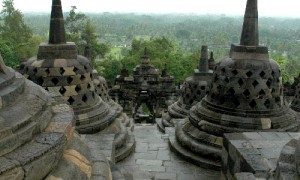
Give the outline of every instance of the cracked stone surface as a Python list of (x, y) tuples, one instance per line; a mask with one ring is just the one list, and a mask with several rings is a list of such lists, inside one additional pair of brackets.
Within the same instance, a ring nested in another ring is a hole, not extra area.
[(168, 144), (168, 135), (162, 133), (157, 129), (156, 125), (146, 124), (142, 124), (140, 125), (136, 125), (134, 133), (136, 140), (136, 147), (135, 152), (131, 156), (116, 164), (120, 171), (125, 175), (126, 179), (143, 180), (151, 179), (160, 180), (164, 179), (171, 180), (200, 180), (198, 179), (213, 180), (220, 179), (220, 172), (216, 171), (207, 170), (187, 162), (186, 162), (174, 153), (170, 151)]

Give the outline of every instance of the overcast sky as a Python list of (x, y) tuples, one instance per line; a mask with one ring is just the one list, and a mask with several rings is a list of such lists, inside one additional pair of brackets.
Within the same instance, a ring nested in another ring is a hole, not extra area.
[[(148, 13), (186, 13), (209, 14), (243, 15), (246, 3), (246, 0), (62, 0), (63, 8), (65, 12), (69, 11), (71, 6), (77, 6), (78, 11), (83, 12), (125, 12)], [(259, 6), (259, 16), (284, 17), (300, 17), (300, 0), (258, 0)], [(14, 0), (15, 4), (15, 7), (23, 12), (50, 12), (52, 0)]]

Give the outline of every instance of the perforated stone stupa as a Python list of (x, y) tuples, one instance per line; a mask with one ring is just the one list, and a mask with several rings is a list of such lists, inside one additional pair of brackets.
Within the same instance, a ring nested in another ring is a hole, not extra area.
[(201, 101), (201, 100), (208, 92), (212, 75), (212, 70), (209, 70), (208, 51), (207, 46), (202, 46), (201, 51), (201, 56), (199, 62), (198, 69), (195, 69), (193, 76), (186, 78), (182, 86), (179, 99), (174, 103), (168, 107), (168, 111), (162, 115), (162, 119), (157, 119), (158, 128), (164, 132), (166, 127), (170, 127), (174, 126), (174, 122), (182, 120), (188, 116), (190, 108), (196, 104)]
[[(116, 161), (120, 160), (125, 157), (124, 154), (128, 155), (134, 149), (134, 138), (124, 125), (121, 123), (120, 119), (124, 119), (122, 109), (116, 108), (111, 108), (111, 104), (107, 104), (110, 100), (104, 92), (103, 96), (104, 100), (97, 94), (93, 76), (93, 69), (89, 60), (85, 57), (77, 54), (77, 48), (74, 42), (66, 42), (65, 37), (65, 30), (61, 4), (61, 0), (53, 0), (50, 25), (49, 43), (41, 43), (39, 47), (38, 55), (28, 60), (24, 68), (24, 72), (26, 77), (44, 88), (50, 92), (62, 97), (65, 101), (69, 103), (74, 110), (76, 121), (76, 130), (80, 133), (84, 134), (105, 133), (116, 134), (115, 140), (116, 154)], [(124, 147), (127, 149), (122, 149)]]
[[(71, 179), (75, 177), (78, 179), (100, 178), (92, 171), (96, 166), (88, 148), (74, 132), (75, 118), (72, 109), (55, 95), (51, 95), (42, 88), (30, 81), (25, 79), (21, 74), (17, 73), (10, 68), (6, 66), (0, 56), (0, 151), (0, 179), (23, 179), (27, 180), (36, 179)], [(109, 164), (103, 155), (99, 154), (97, 159), (102, 159), (102, 168), (97, 171), (98, 175), (109, 178), (111, 175)]]
[(176, 127), (175, 134), (171, 134), (170, 138), (170, 142), (172, 149), (182, 155), (188, 160), (207, 168), (219, 169), (220, 167), (222, 148), (223, 143), (222, 138), (224, 133), (260, 131), (298, 131), (299, 127), (299, 121), (296, 117), (295, 112), (288, 107), (283, 97), (283, 90), (281, 72), (280, 68), (274, 60), (269, 60), (268, 48), (263, 46), (259, 46), (258, 29), (258, 23), (257, 0), (248, 0), (244, 20), (243, 28), (239, 45), (232, 45), (229, 56), (221, 61), (216, 65), (209, 93), (204, 99), (190, 110), (190, 115), (184, 122), (180, 123)]

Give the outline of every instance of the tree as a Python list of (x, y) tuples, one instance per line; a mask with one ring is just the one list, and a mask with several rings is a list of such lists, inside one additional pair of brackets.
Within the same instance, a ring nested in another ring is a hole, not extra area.
[(95, 28), (88, 17), (85, 14), (81, 13), (76, 13), (75, 10), (77, 9), (76, 6), (72, 6), (72, 7), (67, 18), (65, 22), (66, 28), (68, 35), (68, 40), (75, 42), (77, 44), (78, 48), (80, 54), (88, 54), (89, 58), (95, 66), (95, 60), (97, 56), (99, 56), (104, 57), (104, 56), (110, 49), (110, 47), (106, 44), (99, 44), (97, 41), (100, 36), (100, 35), (95, 32)]
[[(32, 49), (36, 47), (33, 43), (32, 39), (32, 35), (33, 37), (31, 30), (25, 23), (23, 18), (23, 14), (18, 10), (14, 8), (14, 1), (12, 0), (4, 0), (3, 3), (3, 9), (1, 12), (0, 36), (2, 40), (6, 45), (10, 46), (10, 49), (14, 52), (15, 52), (18, 58), (26, 58), (32, 56), (35, 51)], [(18, 64), (18, 62), (12, 62), (9, 64), (14, 65)], [(13, 58), (12, 60), (18, 61), (17, 59)]]
[(3, 59), (5, 64), (8, 66), (12, 67), (16, 67), (18, 64), (19, 63), (18, 58), (14, 52), (11, 47), (12, 47), (11, 45), (6, 43), (2, 41), (0, 41), (0, 53)]

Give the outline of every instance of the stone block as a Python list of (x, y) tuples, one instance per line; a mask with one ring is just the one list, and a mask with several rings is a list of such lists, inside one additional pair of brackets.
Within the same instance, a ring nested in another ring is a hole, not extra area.
[(151, 160), (141, 159), (137, 159), (136, 162), (136, 164), (142, 165), (146, 165), (149, 166), (147, 165), (152, 166), (162, 166), (162, 162), (163, 164), (162, 160)]
[(242, 172), (240, 173), (236, 173), (234, 177), (234, 180), (256, 180), (256, 177), (252, 174), (254, 173), (246, 173), (248, 172), (244, 173)]

